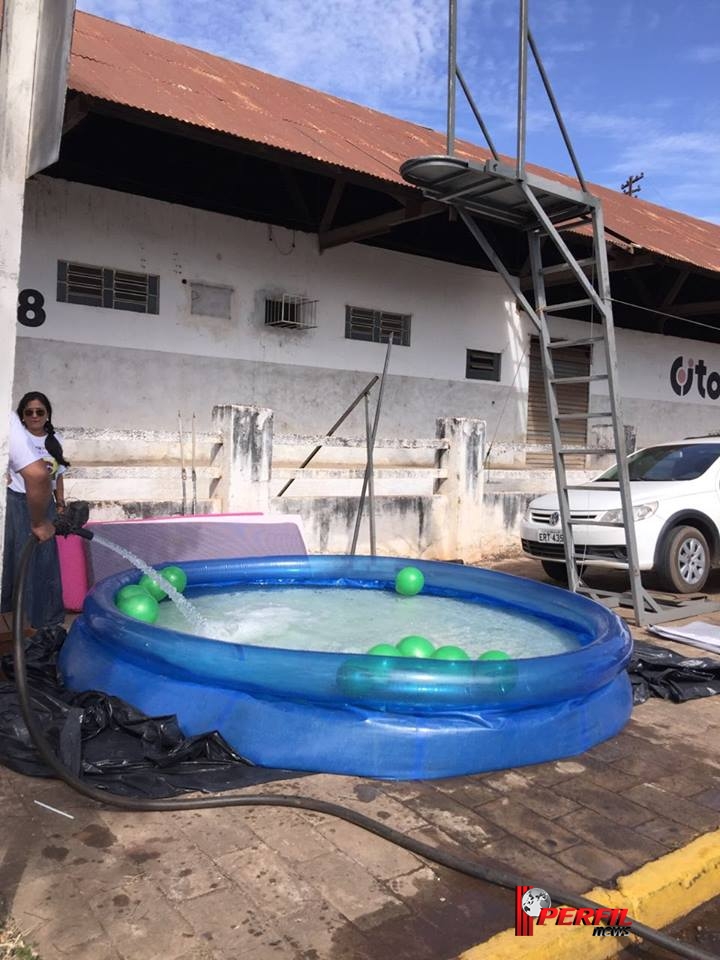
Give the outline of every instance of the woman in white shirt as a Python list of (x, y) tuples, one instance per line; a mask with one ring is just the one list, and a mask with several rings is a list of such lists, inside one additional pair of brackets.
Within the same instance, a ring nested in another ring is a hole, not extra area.
[[(17, 414), (26, 430), (29, 443), (35, 450), (38, 459), (44, 462), (52, 485), (53, 497), (48, 508), (47, 521), (52, 522), (64, 507), (62, 476), (69, 464), (64, 456), (61, 439), (56, 433), (52, 424), (52, 409), (49, 399), (41, 392), (33, 391), (24, 395), (17, 407)], [(65, 621), (57, 548), (54, 538), (38, 544), (32, 559), (27, 582), (25, 612), (33, 628), (58, 627)], [(32, 531), (32, 520), (28, 502), (25, 480), (19, 471), (14, 470), (11, 462), (9, 472), (9, 484), (7, 493), (6, 530), (3, 565), (1, 608), (5, 612), (11, 603), (20, 554)]]

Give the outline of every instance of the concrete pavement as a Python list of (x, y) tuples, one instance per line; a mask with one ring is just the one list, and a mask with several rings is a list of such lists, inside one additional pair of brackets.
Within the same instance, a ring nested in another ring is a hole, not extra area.
[[(514, 892), (478, 882), (427, 862), (349, 824), (314, 813), (277, 808), (233, 809), (159, 813), (132, 813), (96, 806), (56, 781), (25, 778), (0, 767), (0, 893), (7, 911), (44, 960), (239, 960), (246, 957), (256, 960), (449, 960), (485, 941), (514, 925)], [(302, 794), (345, 804), (428, 843), (518, 875), (524, 883), (559, 887), (580, 894), (599, 886), (612, 890), (618, 880), (720, 828), (720, 696), (678, 705), (655, 699), (637, 707), (622, 734), (576, 758), (502, 772), (433, 782), (389, 782), (330, 775), (315, 775), (254, 789), (258, 792)], [(541, 577), (537, 564), (524, 560), (496, 565), (510, 572)], [(691, 656), (692, 648), (666, 644)], [(720, 592), (720, 576), (712, 584)]]

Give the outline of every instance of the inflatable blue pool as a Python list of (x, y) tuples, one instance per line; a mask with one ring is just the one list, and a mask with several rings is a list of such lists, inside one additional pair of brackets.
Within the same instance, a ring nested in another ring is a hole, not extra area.
[(98, 689), (119, 696), (151, 715), (175, 713), (187, 736), (217, 729), (238, 753), (258, 765), (394, 779), (438, 778), (514, 767), (575, 755), (618, 733), (628, 720), (633, 700), (626, 670), (632, 643), (627, 626), (606, 607), (564, 590), (496, 572), (454, 564), (379, 557), (318, 556), (183, 562), (188, 578), (187, 598), (235, 587), (281, 586), (394, 590), (395, 574), (408, 563), (421, 569), (425, 578), (423, 594), (465, 600), (481, 632), (484, 610), (493, 607), (573, 632), (575, 648), (559, 654), (498, 661), (448, 661), (297, 650), (223, 642), (142, 623), (120, 613), (113, 602), (118, 589), (140, 578), (134, 569), (109, 577), (92, 590), (62, 649), (59, 666), (66, 684), (74, 690)]

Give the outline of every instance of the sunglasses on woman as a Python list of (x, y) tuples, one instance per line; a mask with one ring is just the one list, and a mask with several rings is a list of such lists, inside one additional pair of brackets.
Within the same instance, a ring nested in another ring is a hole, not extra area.
[(41, 417), (46, 415), (46, 410), (42, 408), (33, 409), (29, 408), (23, 411), (23, 415), (29, 417)]

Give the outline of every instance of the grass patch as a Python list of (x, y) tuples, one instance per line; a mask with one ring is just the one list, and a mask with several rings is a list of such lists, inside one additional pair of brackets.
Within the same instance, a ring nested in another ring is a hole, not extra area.
[(39, 956), (32, 948), (25, 944), (22, 935), (14, 925), (10, 919), (0, 921), (0, 960), (40, 960)]

